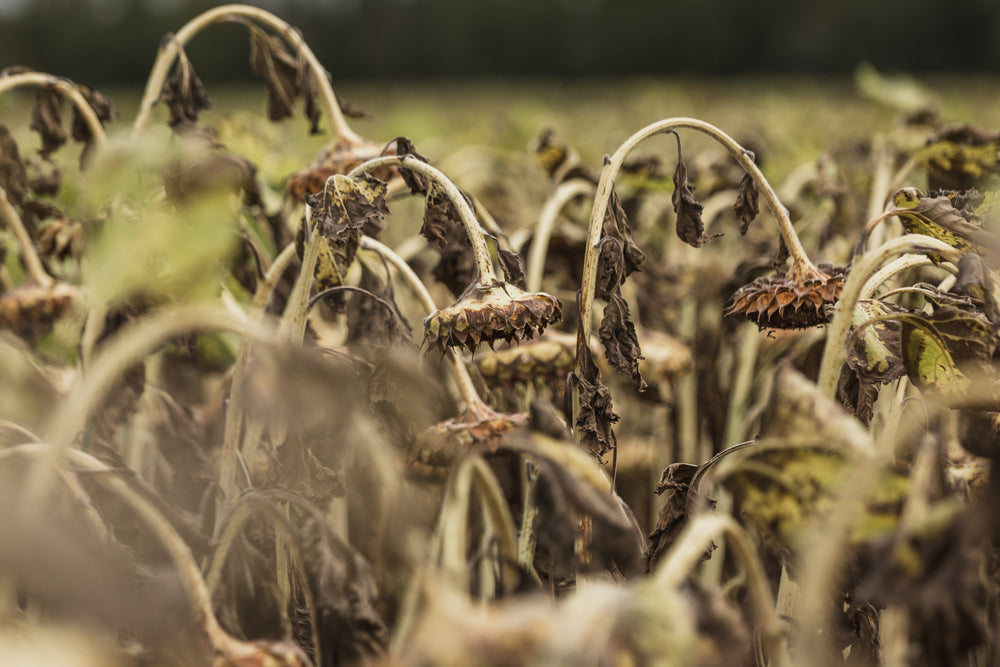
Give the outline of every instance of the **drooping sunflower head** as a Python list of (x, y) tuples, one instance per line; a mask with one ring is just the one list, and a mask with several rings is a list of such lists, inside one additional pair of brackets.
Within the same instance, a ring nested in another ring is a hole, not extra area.
[(469, 451), (495, 452), (506, 434), (527, 424), (527, 417), (523, 414), (510, 414), (497, 412), (482, 404), (471, 406), (458, 416), (432, 426), (417, 434), (407, 451), (405, 465), (409, 477), (431, 481), (441, 481), (446, 477), (454, 461)]
[(527, 293), (508, 283), (497, 281), (487, 285), (474, 283), (467, 288), (456, 302), (433, 313), (424, 320), (425, 342), (430, 346), (436, 346), (443, 352), (451, 347), (462, 346), (473, 352), (481, 343), (491, 344), (502, 340), (512, 342), (530, 339), (561, 318), (561, 306), (558, 299), (546, 293)]
[(757, 324), (759, 328), (794, 329), (807, 328), (827, 323), (826, 305), (834, 305), (839, 298), (845, 280), (846, 272), (844, 268), (821, 264), (818, 271), (813, 271), (803, 276), (797, 275), (791, 271), (758, 278), (736, 291), (725, 311), (725, 315), (743, 315)]

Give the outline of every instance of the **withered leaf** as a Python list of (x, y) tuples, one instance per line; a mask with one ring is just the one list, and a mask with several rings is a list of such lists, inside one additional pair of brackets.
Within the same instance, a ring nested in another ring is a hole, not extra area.
[(303, 112), (310, 124), (309, 135), (317, 135), (322, 133), (319, 123), (323, 114), (317, 99), (318, 95), (315, 76), (321, 76), (329, 78), (329, 73), (324, 69), (314, 75), (309, 65), (304, 59), (300, 59), (299, 68), (299, 80), (304, 103)]
[(306, 196), (306, 201), (312, 209), (313, 232), (323, 235), (324, 243), (320, 250), (316, 268), (316, 287), (321, 290), (340, 285), (347, 270), (353, 262), (362, 234), (377, 238), (384, 226), (384, 216), (388, 211), (385, 201), (386, 183), (366, 175), (355, 179), (337, 173), (328, 180), (322, 192)]
[(571, 381), (575, 381), (578, 386), (580, 409), (575, 425), (582, 435), (582, 441), (588, 445), (592, 454), (601, 460), (605, 454), (617, 447), (617, 440), (612, 426), (621, 419), (614, 411), (611, 393), (601, 380), (599, 370), (594, 362), (588, 345), (577, 343), (577, 353), (581, 375), (571, 374)]
[(399, 310), (395, 300), (391, 282), (384, 281), (361, 261), (362, 272), (359, 287), (369, 293), (371, 297), (359, 294), (350, 300), (347, 309), (348, 332), (346, 339), (346, 343), (357, 343), (367, 347), (379, 349), (403, 343), (412, 343), (412, 329)]
[(602, 238), (613, 238), (621, 247), (624, 263), (620, 281), (622, 282), (633, 272), (639, 270), (641, 264), (645, 258), (645, 254), (633, 239), (629, 222), (616, 192), (612, 189), (605, 214), (602, 229)]
[(66, 142), (67, 136), (62, 126), (62, 100), (56, 89), (52, 86), (43, 86), (38, 88), (31, 114), (30, 129), (38, 132), (42, 140), (42, 147), (39, 152), (42, 156), (47, 157)]
[(759, 213), (759, 193), (756, 183), (748, 172), (743, 175), (740, 182), (736, 200), (734, 204), (734, 211), (741, 222), (739, 230), (742, 236), (746, 234), (750, 225)]
[(883, 301), (871, 299), (861, 299), (857, 303), (853, 317), (854, 328), (863, 327), (860, 332), (852, 336), (847, 362), (848, 366), (855, 371), (862, 383), (887, 383), (901, 377), (905, 372), (901, 356), (899, 335), (900, 323), (894, 319), (882, 319), (866, 325), (867, 322), (893, 314), (904, 312), (903, 308)]
[(323, 191), (315, 195), (307, 195), (306, 200), (313, 212), (313, 221), (318, 232), (335, 241), (343, 241), (349, 235), (362, 233), (376, 238), (384, 227), (384, 217), (388, 210), (385, 201), (386, 183), (373, 177), (365, 176), (352, 178), (338, 173), (329, 179)]
[(967, 374), (969, 370), (986, 370), (996, 343), (991, 326), (984, 316), (963, 311), (950, 305), (937, 309), (931, 317), (911, 314), (901, 316), (901, 347), (903, 359), (910, 381), (921, 390), (952, 399), (962, 398), (972, 382)]
[(954, 285), (952, 289), (955, 293), (975, 298), (983, 303), (983, 312), (989, 320), (995, 332), (1000, 333), (1000, 287), (992, 272), (986, 265), (982, 256), (976, 253), (971, 252), (965, 254), (958, 263), (958, 274)]
[(693, 187), (689, 184), (687, 168), (682, 155), (680, 140), (678, 136), (677, 140), (678, 154), (678, 161), (673, 175), (674, 189), (672, 196), (672, 203), (676, 216), (676, 232), (679, 238), (693, 247), (700, 247), (713, 238), (705, 235), (704, 224), (701, 218), (703, 205), (693, 197)]
[[(469, 236), (454, 204), (435, 183), (430, 182), (427, 189), (423, 222), (419, 233), (439, 250), (440, 259), (431, 272), (435, 279), (444, 284), (455, 294), (459, 294), (476, 278), (477, 270)], [(468, 195), (463, 194), (471, 205)]]
[(305, 571), (316, 606), (316, 615), (323, 628), (318, 634), (321, 642), (320, 652), (324, 659), (324, 664), (360, 664), (383, 653), (388, 643), (388, 630), (377, 608), (379, 593), (370, 565), (361, 554), (340, 540), (330, 529), (317, 510), (306, 521), (302, 528), (304, 540), (303, 558)]
[[(165, 81), (158, 100), (167, 106), (170, 116), (168, 124), (171, 128), (186, 127), (196, 123), (200, 112), (212, 107), (206, 90), (185, 53), (181, 50), (178, 55), (173, 75)], [(168, 34), (164, 40), (173, 39), (173, 35)]]
[[(429, 183), (427, 177), (410, 169), (400, 166), (398, 170), (400, 175), (410, 190), (411, 194), (428, 194)], [(395, 149), (397, 155), (402, 156), (411, 156), (423, 162), (428, 163), (427, 158), (418, 153), (413, 143), (406, 137), (401, 136), (394, 139)]]
[(27, 175), (24, 163), (22, 161), (16, 141), (6, 125), (0, 125), (0, 185), (3, 189), (9, 201), (16, 206), (21, 204), (27, 195)]
[[(85, 86), (77, 84), (76, 88), (84, 97), (102, 125), (117, 119), (118, 113), (110, 99), (100, 92)], [(73, 140), (85, 143), (89, 145), (93, 138), (89, 126), (78, 109), (74, 105), (71, 129)]]
[(897, 209), (897, 215), (906, 233), (927, 235), (942, 241), (959, 250), (979, 252), (1000, 249), (997, 238), (990, 232), (966, 218), (962, 210), (955, 207), (951, 199), (946, 196), (928, 196), (915, 188), (902, 188), (893, 195), (893, 202)]
[(914, 156), (918, 164), (926, 168), (928, 173), (928, 184), (931, 189), (945, 189), (964, 190), (974, 186), (989, 175), (1000, 172), (1000, 132), (988, 131), (968, 125), (959, 125), (944, 129), (929, 138), (926, 143)]
[(292, 115), (295, 103), (302, 91), (302, 83), (300, 79), (300, 65), (297, 59), (289, 52), (281, 38), (270, 34), (246, 21), (250, 34), (250, 64), (252, 72), (264, 81), (268, 92), (268, 116), (270, 120), (277, 121)]
[(522, 259), (518, 253), (502, 247), (498, 244), (497, 249), (498, 258), (505, 277), (505, 282), (513, 285), (521, 289), (526, 289), (524, 271)]
[(644, 556), (647, 572), (652, 572), (688, 522), (692, 496), (692, 483), (701, 466), (687, 463), (672, 463), (664, 470), (655, 490), (656, 494), (664, 497), (663, 505), (660, 509), (655, 526), (649, 535), (649, 547)]
[(639, 370), (639, 360), (643, 358), (634, 325), (630, 318), (628, 305), (619, 291), (612, 295), (605, 308), (599, 330), (599, 335), (602, 342), (607, 360), (622, 376), (628, 378), (638, 391), (643, 393), (648, 387)]

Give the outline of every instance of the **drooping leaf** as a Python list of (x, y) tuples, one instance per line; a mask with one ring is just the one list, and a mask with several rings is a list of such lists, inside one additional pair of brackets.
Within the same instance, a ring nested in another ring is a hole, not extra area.
[(893, 195), (893, 202), (897, 209), (896, 214), (907, 233), (927, 235), (942, 241), (959, 250), (979, 252), (990, 250), (996, 251), (1000, 246), (996, 237), (980, 225), (967, 219), (961, 210), (955, 207), (951, 199), (946, 196), (930, 197), (915, 188), (902, 188)]
[[(601, 380), (599, 370), (594, 361), (588, 345), (577, 344), (578, 365), (581, 372), (578, 376), (576, 373), (571, 374), (572, 381), (576, 382), (579, 394), (580, 409), (575, 425), (582, 435), (581, 440), (588, 445), (592, 454), (600, 460), (607, 452), (617, 447), (617, 440), (612, 426), (621, 419), (614, 411), (611, 393)], [(570, 418), (571, 413), (566, 416)]]
[(632, 273), (638, 270), (645, 258), (645, 254), (634, 240), (629, 222), (616, 192), (612, 190), (608, 203), (602, 227), (602, 238), (614, 239), (621, 248), (622, 261), (622, 270), (619, 276), (619, 282), (623, 282)]
[(348, 330), (346, 342), (378, 349), (403, 343), (412, 343), (412, 332), (409, 324), (403, 316), (396, 304), (391, 282), (384, 281), (362, 261), (361, 265), (362, 271), (358, 286), (370, 295), (356, 294), (350, 299), (347, 310)]
[(663, 504), (659, 512), (656, 523), (649, 536), (650, 545), (645, 554), (647, 572), (652, 572), (664, 555), (669, 549), (688, 522), (693, 494), (691, 485), (700, 466), (687, 463), (673, 463), (664, 470), (655, 489), (656, 494), (663, 497)]
[(739, 230), (742, 236), (746, 234), (750, 225), (759, 213), (759, 193), (756, 183), (749, 173), (745, 173), (740, 182), (736, 200), (734, 204), (734, 210), (741, 222)]
[(978, 299), (983, 305), (983, 311), (992, 325), (995, 332), (1000, 333), (1000, 286), (993, 273), (986, 265), (982, 256), (976, 253), (971, 252), (964, 255), (958, 263), (958, 273), (952, 290), (957, 293)]
[(39, 152), (43, 157), (47, 157), (65, 143), (67, 139), (66, 133), (62, 126), (62, 100), (54, 86), (43, 86), (38, 88), (31, 114), (30, 129), (38, 132), (42, 140), (42, 147)]
[(928, 185), (930, 189), (964, 190), (979, 184), (989, 175), (1000, 173), (1000, 133), (966, 125), (959, 125), (944, 129), (929, 138), (926, 143), (914, 156), (917, 163), (928, 171)]
[[(164, 82), (158, 101), (164, 103), (168, 108), (170, 116), (167, 124), (172, 128), (182, 128), (195, 124), (201, 111), (211, 108), (211, 102), (204, 86), (196, 74), (192, 65), (183, 50), (180, 48), (173, 75)], [(165, 41), (175, 39), (171, 33), (164, 38)]]
[(862, 383), (888, 383), (902, 376), (905, 372), (900, 350), (900, 323), (894, 319), (884, 319), (868, 324), (864, 323), (896, 313), (904, 312), (903, 308), (880, 300), (870, 299), (860, 299), (855, 307), (852, 324), (856, 330), (861, 327), (860, 332), (852, 336), (847, 362), (848, 366), (857, 374)]
[(972, 380), (958, 367), (946, 343), (931, 326), (927, 326), (918, 318), (905, 318), (902, 323), (901, 344), (904, 361), (910, 381), (918, 388), (951, 398), (959, 398), (964, 395)]
[(694, 247), (700, 247), (713, 238), (706, 235), (702, 218), (703, 205), (693, 197), (693, 187), (689, 184), (687, 166), (683, 159), (680, 140), (678, 135), (677, 140), (678, 161), (673, 175), (674, 187), (672, 198), (672, 203), (676, 216), (676, 231), (679, 238), (686, 243)]
[(0, 185), (3, 189), (9, 201), (16, 206), (20, 205), (27, 195), (27, 175), (25, 167), (20, 155), (16, 141), (6, 125), (0, 125)]
[[(410, 188), (411, 194), (428, 194), (429, 182), (427, 178), (422, 174), (402, 166), (399, 169), (399, 173), (408, 187)], [(406, 137), (401, 136), (395, 138), (392, 143), (395, 145), (396, 154), (400, 156), (411, 156), (422, 162), (428, 163), (428, 160), (417, 151), (413, 143)]]
[(268, 92), (268, 116), (270, 120), (277, 121), (292, 115), (295, 103), (302, 92), (302, 83), (300, 77), (300, 63), (288, 50), (282, 38), (269, 34), (252, 23), (246, 22), (250, 35), (250, 64), (252, 72), (264, 81)]
[(505, 277), (505, 282), (512, 284), (520, 289), (526, 289), (524, 271), (522, 259), (520, 255), (513, 251), (499, 246), (498, 243), (497, 250), (498, 259)]
[[(118, 113), (109, 98), (100, 92), (85, 86), (77, 84), (76, 87), (86, 100), (98, 119), (103, 124), (113, 121), (118, 117)], [(90, 128), (79, 111), (74, 104), (72, 123), (72, 137), (76, 141), (85, 143), (89, 145), (93, 139)]]
[(388, 631), (378, 609), (379, 594), (371, 566), (360, 553), (339, 539), (316, 511), (302, 526), (304, 541), (303, 565), (316, 607), (315, 613), (322, 630), (316, 633), (320, 639), (324, 664), (359, 664), (381, 655), (388, 645)]
[(322, 192), (315, 195), (307, 195), (306, 201), (313, 209), (312, 219), (315, 233), (322, 235), (324, 242), (320, 250), (316, 268), (316, 286), (319, 291), (342, 284), (343, 277), (354, 260), (362, 234), (377, 238), (384, 226), (384, 216), (388, 211), (385, 201), (386, 183), (368, 176), (353, 178), (337, 173), (328, 180)]
[[(722, 457), (711, 473), (712, 479), (732, 494), (735, 504), (734, 515), (746, 517), (770, 546), (786, 556), (795, 548), (806, 529), (832, 511), (837, 493), (852, 464), (844, 453), (819, 441), (781, 440), (766, 439)], [(908, 489), (908, 478), (896, 469), (886, 468), (880, 472), (875, 488), (866, 499), (868, 507), (863, 521), (854, 526), (850, 538), (851, 544), (863, 544), (882, 537), (895, 527)], [(864, 465), (878, 465), (873, 460)]]
[(630, 318), (628, 305), (618, 290), (613, 294), (605, 307), (599, 330), (599, 334), (608, 362), (624, 377), (629, 379), (639, 392), (644, 392), (648, 387), (639, 370), (639, 360), (643, 358), (634, 325)]

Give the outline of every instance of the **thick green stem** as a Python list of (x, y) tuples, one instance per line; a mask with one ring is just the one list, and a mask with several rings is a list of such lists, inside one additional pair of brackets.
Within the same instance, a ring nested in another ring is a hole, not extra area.
[(10, 202), (4, 189), (0, 186), (0, 215), (17, 240), (21, 248), (21, 254), (30, 279), (41, 287), (50, 287), (55, 280), (46, 272), (32, 240), (26, 229), (18, 212)]
[(0, 77), (0, 94), (19, 87), (30, 85), (43, 87), (51, 86), (71, 101), (86, 123), (93, 139), (97, 145), (103, 145), (107, 138), (103, 125), (86, 98), (74, 84), (70, 81), (47, 74), (38, 72), (26, 72), (23, 73)]
[(796, 272), (805, 277), (822, 274), (809, 259), (793, 227), (786, 208), (782, 205), (775, 192), (752, 159), (751, 154), (722, 130), (706, 122), (691, 118), (670, 118), (650, 124), (627, 139), (610, 158), (606, 158), (598, 186), (590, 219), (581, 290), (580, 313), (583, 340), (589, 340), (592, 327), (591, 317), (600, 252), (599, 247), (604, 220), (616, 177), (626, 158), (639, 143), (649, 137), (670, 132), (682, 128), (694, 129), (711, 137), (723, 145), (751, 177), (775, 218), (786, 247), (793, 262), (792, 272)]
[(160, 97), (162, 88), (171, 68), (184, 47), (197, 34), (210, 25), (243, 17), (273, 28), (307, 62), (321, 102), (329, 120), (332, 133), (351, 142), (360, 143), (365, 141), (348, 126), (326, 72), (297, 29), (276, 16), (260, 8), (239, 4), (231, 4), (217, 7), (204, 12), (187, 23), (171, 38), (164, 41), (159, 50), (146, 86), (133, 127), (133, 133), (137, 134), (147, 126), (154, 107)]
[(355, 168), (347, 176), (352, 177), (384, 167), (403, 167), (419, 173), (431, 179), (441, 187), (456, 209), (466, 229), (472, 246), (479, 275), (479, 285), (491, 286), (495, 281), (492, 259), (488, 248), (483, 230), (471, 206), (458, 188), (443, 172), (411, 155), (379, 157), (369, 160)]
[(552, 232), (559, 215), (563, 208), (574, 199), (580, 196), (593, 196), (596, 187), (586, 179), (575, 178), (559, 184), (544, 204), (534, 231), (529, 255), (527, 259), (526, 280), (526, 289), (530, 292), (536, 292), (540, 291), (546, 256)]
[(832, 399), (836, 394), (836, 386), (841, 367), (847, 358), (848, 335), (851, 325), (855, 307), (869, 279), (883, 263), (895, 257), (912, 253), (939, 255), (949, 261), (957, 262), (964, 253), (940, 240), (924, 235), (908, 234), (894, 239), (860, 257), (848, 275), (827, 330), (826, 340), (817, 385), (821, 394)]

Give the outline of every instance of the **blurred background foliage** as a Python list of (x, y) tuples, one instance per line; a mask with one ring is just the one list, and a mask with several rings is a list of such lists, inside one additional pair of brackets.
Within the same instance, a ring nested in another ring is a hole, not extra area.
[[(665, 2), (658, 0), (473, 0), (270, 0), (257, 3), (297, 26), (337, 81), (354, 78), (502, 77), (614, 77), (626, 75), (739, 75), (767, 73), (849, 73), (861, 62), (869, 62), (881, 71), (986, 73), (1000, 69), (1000, 6), (993, 0), (953, 0), (946, 4), (929, 0), (845, 0), (839, 3), (803, 3), (796, 0)], [(201, 0), (0, 0), (0, 65), (21, 64), (93, 85), (136, 84), (146, 78), (160, 39), (203, 10), (220, 3)], [(190, 52), (203, 79), (247, 79), (247, 44), (241, 27), (215, 28), (212, 40), (197, 40)]]

